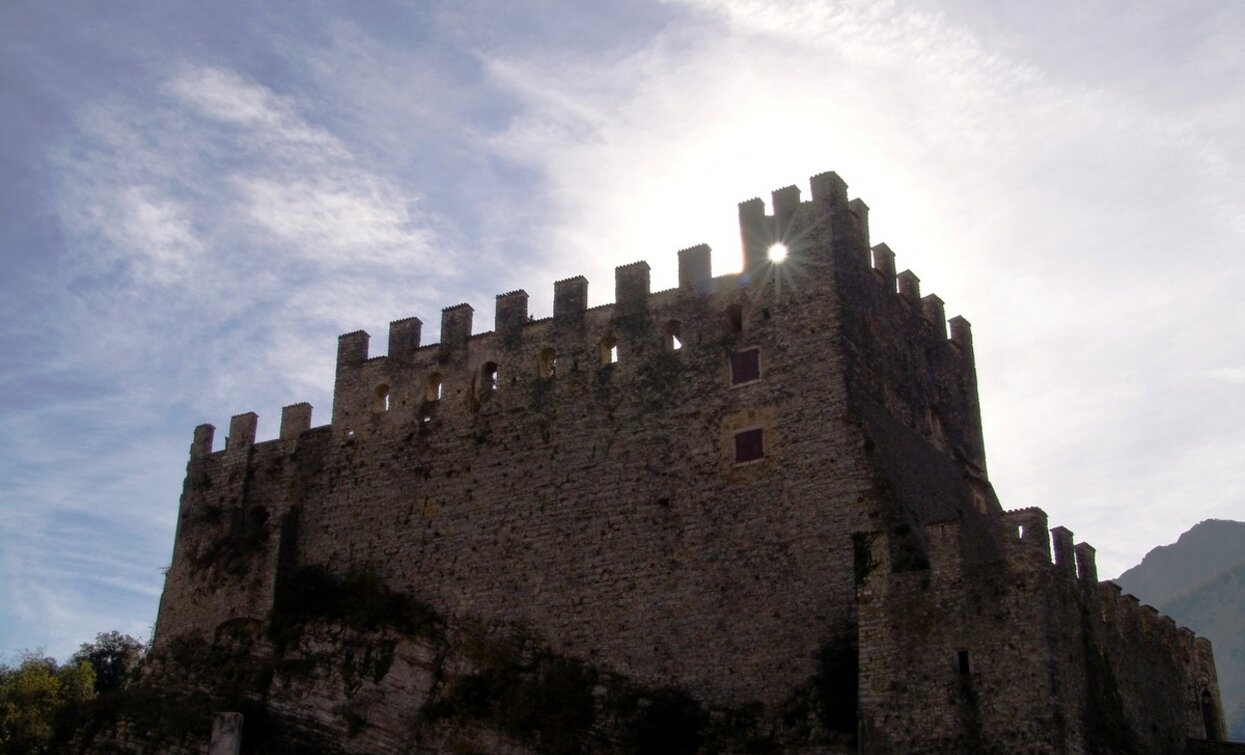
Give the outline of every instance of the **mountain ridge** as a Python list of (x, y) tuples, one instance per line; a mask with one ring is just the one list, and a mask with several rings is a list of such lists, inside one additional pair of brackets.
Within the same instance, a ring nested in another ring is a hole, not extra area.
[(1245, 741), (1245, 522), (1208, 518), (1179, 536), (1175, 543), (1159, 546), (1149, 551), (1138, 565), (1127, 570), (1114, 580), (1125, 591), (1154, 606), (1180, 624), (1209, 639), (1213, 644), (1222, 702), (1229, 738), (1235, 741)]

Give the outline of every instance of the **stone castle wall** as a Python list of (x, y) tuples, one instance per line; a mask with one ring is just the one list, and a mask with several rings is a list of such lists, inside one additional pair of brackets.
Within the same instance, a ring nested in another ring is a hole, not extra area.
[[(1006, 558), (1000, 562), (979, 565), (961, 558), (961, 535), (957, 522), (928, 525), (931, 569), (897, 573), (882, 565), (862, 586), (860, 602), (861, 694), (863, 751), (1075, 752), (1183, 752), (1187, 738), (1220, 739), (1223, 731), (1211, 645), (1129, 596), (1120, 597), (1117, 585), (1097, 581), (1093, 548), (1084, 542), (1073, 547), (1072, 533), (1059, 526), (1047, 533), (1045, 513), (1035, 508), (1006, 513)], [(1202, 707), (1203, 694), (1210, 697), (1210, 708)]]
[[(793, 186), (775, 192), (769, 216), (759, 199), (739, 205), (745, 264), (742, 273), (711, 278), (708, 246), (681, 251), (678, 288), (651, 293), (645, 262), (617, 268), (614, 304), (588, 307), (586, 279), (557, 281), (551, 318), (531, 319), (523, 290), (498, 296), (493, 331), (473, 335), (473, 310), (465, 303), (442, 311), (439, 343), (423, 345), (420, 319), (392, 322), (385, 356), (372, 356), (368, 333), (341, 336), (331, 421), (313, 429), (309, 404), (285, 407), (279, 439), (256, 442), (254, 413), (233, 417), (224, 450), (213, 450), (214, 427), (196, 429), (156, 637), (157, 650), (187, 635), (211, 638), (218, 628), (244, 618), (263, 623), (293, 573), (306, 566), (374, 573), (390, 588), (425, 601), (449, 617), (497, 619), (528, 626), (557, 651), (650, 685), (675, 685), (712, 704), (781, 707), (818, 673), (818, 651), (846, 628), (859, 643), (861, 743), (866, 752), (908, 747), (1049, 742), (1049, 753), (1087, 738), (1085, 709), (1106, 699), (1087, 682), (1088, 635), (1112, 669), (1126, 666), (1151, 635), (1114, 615), (1121, 601), (1062, 577), (1067, 561), (1052, 566), (1041, 512), (1004, 513), (987, 479), (969, 323), (947, 318), (938, 296), (921, 296), (915, 274), (895, 272), (894, 254), (884, 245), (869, 247), (867, 209), (833, 173), (813, 177), (809, 202)], [(1166, 639), (1141, 654), (1144, 670), (1121, 672), (1115, 682), (1128, 721), (1160, 720), (1147, 742), (1168, 742), (1202, 725), (1190, 698), (1177, 719), (1156, 714), (1175, 694), (1185, 700), (1206, 675), (1209, 647)], [(776, 240), (790, 248), (786, 262), (770, 263), (764, 252)]]

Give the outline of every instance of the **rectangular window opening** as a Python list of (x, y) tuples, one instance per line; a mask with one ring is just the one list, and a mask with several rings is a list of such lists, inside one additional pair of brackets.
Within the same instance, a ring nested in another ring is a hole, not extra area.
[(731, 385), (739, 385), (755, 381), (760, 379), (760, 351), (758, 347), (732, 353), (731, 359)]
[(764, 458), (763, 429), (757, 428), (736, 433), (734, 437), (735, 445), (735, 464), (750, 462)]

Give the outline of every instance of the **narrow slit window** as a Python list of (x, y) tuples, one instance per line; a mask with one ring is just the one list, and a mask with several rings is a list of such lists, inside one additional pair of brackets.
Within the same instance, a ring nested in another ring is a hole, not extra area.
[(611, 336), (603, 339), (600, 346), (600, 361), (603, 366), (617, 363), (619, 359), (618, 344), (616, 338)]
[(756, 428), (736, 433), (734, 437), (735, 447), (735, 463), (739, 464), (758, 460), (764, 458), (764, 450), (763, 429)]
[(739, 385), (755, 381), (760, 379), (760, 348), (752, 348), (733, 353), (731, 357), (731, 385)]
[(964, 676), (970, 675), (971, 671), (971, 666), (969, 654), (968, 650), (958, 650), (956, 656), (956, 665), (959, 675)]
[(373, 409), (377, 413), (381, 413), (388, 412), (391, 408), (391, 391), (389, 385), (385, 384), (377, 385)]
[(665, 330), (665, 347), (667, 351), (675, 351), (680, 350), (683, 346), (681, 327), (681, 323), (676, 320), (672, 320), (666, 323)]
[(743, 329), (743, 322), (741, 305), (733, 304), (726, 308), (727, 325), (728, 333), (735, 334), (741, 333)]
[(435, 372), (430, 374), (427, 381), (426, 396), (426, 401), (440, 401), (443, 395), (443, 382), (441, 373)]

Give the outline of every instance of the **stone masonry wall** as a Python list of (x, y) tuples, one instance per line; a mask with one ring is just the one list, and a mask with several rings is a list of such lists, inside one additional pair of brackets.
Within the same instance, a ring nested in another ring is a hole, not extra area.
[(1006, 513), (1006, 559), (993, 564), (974, 564), (963, 559), (959, 527), (951, 522), (927, 527), (932, 562), (929, 570), (891, 573), (883, 566), (861, 587), (860, 612), (862, 752), (944, 752), (951, 751), (1061, 753), (1102, 752), (1163, 753), (1184, 752), (1186, 739), (1207, 737), (1200, 697), (1216, 686), (1208, 644), (1132, 600), (1120, 599), (1116, 585), (1097, 582), (1091, 546), (1072, 546), (1072, 534), (1062, 527), (1053, 529), (1054, 562), (1044, 512), (1032, 509)]
[[(553, 318), (529, 322), (523, 291), (499, 296), (495, 331), (472, 336), (469, 306), (444, 311), (440, 344), (421, 346), (419, 321), (401, 320), (391, 327), (389, 355), (369, 358), (366, 333), (342, 336), (332, 427), (310, 431), (305, 408), (288, 407), (280, 439), (211, 454), (198, 444), (182, 506), (177, 558), (170, 572), (157, 637), (209, 629), (243, 613), (262, 620), (279, 565), (323, 564), (338, 572), (366, 567), (448, 613), (529, 622), (560, 649), (648, 682), (677, 683), (712, 701), (779, 703), (812, 674), (817, 647), (854, 613), (852, 533), (874, 529), (882, 503), (858, 421), (847, 415), (833, 260), (829, 252), (831, 201), (815, 187), (813, 200), (800, 208), (813, 243), (797, 248), (785, 265), (797, 276), (782, 288), (758, 261), (739, 275), (710, 279), (707, 247), (680, 254), (680, 288), (650, 294), (645, 263), (618, 268), (615, 304), (589, 308), (582, 278), (557, 283)], [(206, 556), (237, 520), (266, 522), (245, 575), (206, 562)], [(764, 459), (736, 464), (735, 433), (759, 427), (763, 434)], [(760, 377), (733, 385), (732, 355), (759, 349)]]
[[(525, 626), (557, 652), (647, 685), (677, 685), (709, 704), (783, 709), (817, 675), (819, 652), (845, 629), (859, 645), (859, 742), (864, 752), (1006, 751), (1079, 752), (1103, 742), (1155, 753), (1222, 723), (1209, 647), (1097, 586), (1091, 549), (1057, 528), (1054, 565), (1043, 513), (1033, 510), (1004, 513), (986, 477), (970, 328), (961, 317), (947, 322), (940, 299), (921, 295), (915, 274), (895, 274), (894, 255), (885, 245), (869, 247), (867, 207), (832, 173), (812, 177), (809, 202), (792, 186), (774, 192), (770, 215), (759, 198), (740, 204), (743, 272), (712, 279), (708, 246), (681, 251), (678, 288), (651, 293), (646, 262), (617, 268), (614, 304), (588, 308), (588, 281), (578, 277), (556, 282), (552, 318), (531, 319), (523, 290), (498, 296), (493, 331), (472, 335), (474, 311), (465, 303), (442, 311), (439, 342), (425, 346), (417, 317), (392, 322), (385, 356), (371, 356), (370, 337), (361, 331), (340, 336), (331, 424), (313, 429), (309, 404), (284, 408), (279, 439), (255, 442), (255, 414), (234, 416), (224, 450), (214, 451), (211, 425), (196, 429), (155, 639), (158, 653), (190, 638), (213, 639), (221, 626), (263, 626), (293, 574), (308, 566), (367, 575), (455, 620), (496, 620)], [(765, 250), (779, 240), (790, 250), (786, 262), (770, 263)]]

